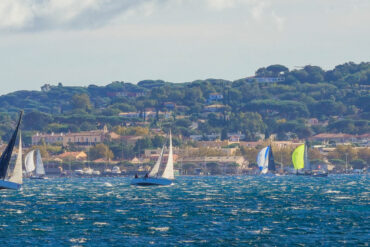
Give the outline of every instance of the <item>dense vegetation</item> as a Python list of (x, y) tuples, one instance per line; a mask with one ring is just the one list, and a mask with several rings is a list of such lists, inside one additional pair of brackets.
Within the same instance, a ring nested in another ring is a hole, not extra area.
[[(90, 130), (99, 128), (106, 123), (111, 129), (129, 123), (134, 125), (146, 122), (153, 128), (161, 128), (165, 130), (171, 127), (174, 133), (183, 135), (221, 133), (223, 138), (228, 133), (242, 132), (248, 141), (256, 139), (258, 134), (268, 135), (276, 133), (279, 139), (286, 139), (290, 137), (304, 138), (322, 132), (340, 132), (354, 134), (369, 133), (370, 101), (370, 62), (357, 64), (351, 62), (337, 66), (332, 70), (325, 71), (317, 66), (308, 66), (290, 71), (282, 65), (273, 65), (256, 70), (256, 78), (246, 78), (234, 81), (215, 79), (200, 80), (184, 83), (175, 83), (147, 80), (134, 84), (123, 82), (114, 82), (106, 86), (66, 87), (60, 83), (56, 86), (46, 87), (41, 91), (20, 91), (0, 96), (0, 135), (4, 140), (8, 139), (18, 110), (23, 109), (25, 113), (23, 124), (27, 143), (29, 143), (31, 134), (36, 131), (51, 132), (60, 132)], [(157, 113), (156, 117), (148, 119), (143, 113), (140, 117), (128, 119), (119, 116), (119, 112), (143, 112), (148, 108), (152, 108)], [(278, 82), (261, 82), (257, 80), (262, 77), (280, 78)], [(316, 118), (323, 124), (313, 126), (307, 125), (307, 119)], [(212, 101), (209, 96), (213, 93), (219, 93), (223, 98)], [(215, 104), (219, 105), (215, 112), (207, 112), (206, 107)], [(163, 119), (159, 113), (166, 111), (171, 112), (169, 118)], [(171, 102), (177, 105), (165, 104)]]

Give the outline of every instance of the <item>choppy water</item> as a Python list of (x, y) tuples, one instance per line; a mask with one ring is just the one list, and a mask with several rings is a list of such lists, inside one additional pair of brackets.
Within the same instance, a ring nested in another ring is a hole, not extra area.
[(245, 246), (249, 245), (262, 246), (287, 246), (296, 245), (319, 246), (368, 245), (370, 240), (370, 185), (368, 176), (338, 176), (325, 178), (299, 177), (292, 176), (280, 177), (254, 177), (250, 176), (232, 177), (178, 177), (174, 185), (167, 187), (137, 187), (129, 186), (130, 178), (63, 178), (47, 180), (26, 180), (22, 191), (0, 191), (0, 246), (171, 246)]

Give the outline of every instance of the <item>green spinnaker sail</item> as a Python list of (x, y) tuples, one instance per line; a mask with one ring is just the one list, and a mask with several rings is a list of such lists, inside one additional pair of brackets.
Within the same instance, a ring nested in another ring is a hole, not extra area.
[(298, 146), (294, 151), (292, 155), (292, 161), (295, 169), (303, 169), (304, 167), (304, 160), (305, 148), (305, 144), (301, 144), (303, 145)]

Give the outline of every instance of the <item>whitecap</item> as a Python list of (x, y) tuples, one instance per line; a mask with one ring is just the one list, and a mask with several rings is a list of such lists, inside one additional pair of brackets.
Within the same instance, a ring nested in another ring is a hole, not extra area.
[(335, 199), (351, 199), (354, 197), (344, 196), (339, 196), (335, 197)]
[(165, 232), (169, 230), (169, 227), (150, 227), (149, 229), (162, 232)]
[(261, 232), (261, 230), (251, 230), (253, 231), (249, 231), (247, 232), (255, 235), (262, 233)]
[(102, 226), (110, 225), (106, 222), (94, 222), (93, 225)]
[(109, 187), (113, 187), (113, 185), (111, 183), (107, 182), (106, 183), (105, 181), (104, 186)]
[(85, 238), (72, 238), (68, 240), (71, 242), (74, 243), (84, 243), (88, 240)]
[(338, 191), (332, 190), (328, 190), (325, 192), (323, 193), (330, 194), (337, 194), (342, 192)]

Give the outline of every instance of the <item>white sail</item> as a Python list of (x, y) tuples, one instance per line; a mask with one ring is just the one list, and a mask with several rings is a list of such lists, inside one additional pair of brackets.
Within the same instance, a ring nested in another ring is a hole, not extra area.
[(260, 169), (261, 173), (267, 173), (268, 169), (268, 162), (269, 146), (264, 148), (258, 153), (257, 158), (257, 162), (258, 166)]
[(43, 162), (42, 160), (40, 151), (37, 148), (36, 157), (36, 175), (40, 176), (45, 175), (45, 172)]
[(22, 143), (21, 136), (20, 134), (19, 143), (19, 147), (16, 161), (13, 172), (10, 178), (9, 177), (9, 181), (14, 183), (21, 184), (23, 183), (22, 168)]
[(162, 175), (163, 178), (170, 179), (174, 179), (173, 162), (173, 156), (172, 143), (172, 139), (171, 130), (170, 132), (170, 138), (169, 151), (167, 163), (164, 171)]
[(162, 148), (160, 155), (154, 166), (150, 172), (149, 175), (150, 177), (154, 177), (157, 176), (158, 172), (161, 162), (164, 150), (165, 144)]
[(25, 171), (28, 173), (30, 173), (35, 170), (34, 158), (34, 154), (35, 150), (30, 151), (26, 156), (25, 159)]

